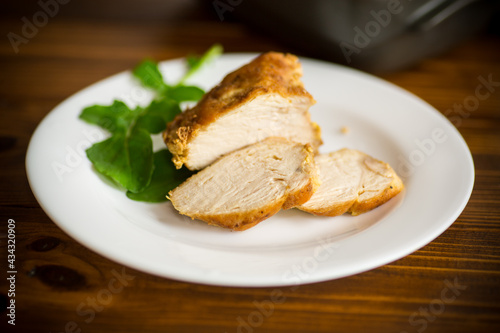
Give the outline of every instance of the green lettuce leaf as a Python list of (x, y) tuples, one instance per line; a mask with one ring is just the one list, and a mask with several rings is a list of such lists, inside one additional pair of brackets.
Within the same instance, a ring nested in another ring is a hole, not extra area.
[(128, 198), (138, 201), (155, 202), (162, 202), (167, 200), (166, 195), (167, 197), (168, 192), (178, 186), (194, 173), (185, 168), (177, 170), (171, 160), (172, 156), (168, 150), (164, 149), (154, 153), (154, 171), (150, 183), (143, 191), (136, 193), (129, 191), (126, 194)]
[(153, 163), (152, 140), (150, 135), (145, 129), (133, 129), (130, 133), (124, 132), (116, 132), (111, 137), (88, 148), (86, 152), (87, 156), (94, 166), (96, 170), (106, 176), (111, 178), (126, 189), (132, 192), (137, 192), (141, 191), (149, 185), (153, 170)]

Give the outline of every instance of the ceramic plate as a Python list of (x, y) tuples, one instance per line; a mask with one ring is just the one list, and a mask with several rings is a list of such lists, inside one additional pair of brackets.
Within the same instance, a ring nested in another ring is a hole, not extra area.
[[(121, 99), (131, 106), (147, 104), (152, 96), (144, 91), (128, 72), (121, 73), (97, 83), (65, 100), (45, 117), (34, 133), (27, 152), (26, 165), (30, 185), (39, 203), (52, 220), (72, 237), (97, 253), (129, 267), (164, 277), (205, 284), (229, 286), (287, 286), (335, 279), (366, 271), (404, 257), (430, 242), (450, 226), (464, 209), (472, 190), (474, 179), (473, 162), (466, 143), (450, 122), (431, 106), (406, 91), (380, 79), (355, 70), (311, 59), (302, 58), (305, 86), (318, 102), (310, 110), (313, 119), (321, 126), (324, 144), (319, 151), (328, 152), (345, 147), (358, 149), (389, 163), (404, 180), (405, 191), (381, 207), (360, 216), (316, 217), (294, 209), (283, 211), (245, 232), (233, 232), (180, 216), (169, 203), (153, 204), (131, 201), (125, 194), (103, 182), (96, 174), (83, 152), (92, 143), (106, 138), (102, 130), (77, 119), (83, 107), (95, 104), (110, 104), (115, 99)], [(198, 73), (190, 82), (207, 89), (218, 83), (224, 75), (252, 59), (256, 54), (226, 54)], [(161, 62), (160, 68), (168, 82), (175, 82), (184, 72), (183, 60)], [(161, 137), (154, 137), (155, 149), (163, 148)], [(349, 128), (348, 134), (341, 131), (343, 127)]]

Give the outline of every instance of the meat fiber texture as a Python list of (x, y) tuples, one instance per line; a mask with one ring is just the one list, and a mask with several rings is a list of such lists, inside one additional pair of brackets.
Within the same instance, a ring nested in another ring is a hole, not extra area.
[(311, 121), (309, 107), (315, 103), (314, 99), (305, 89), (301, 80), (302, 69), (297, 57), (293, 55), (273, 52), (268, 52), (259, 56), (249, 63), (229, 74), (215, 87), (211, 90), (192, 108), (185, 111), (168, 124), (163, 136), (165, 142), (173, 157), (173, 161), (177, 168), (184, 166), (192, 170), (200, 170), (216, 161), (220, 157), (233, 151), (263, 140), (268, 137), (279, 136), (303, 144), (309, 143), (314, 150), (322, 143), (319, 126)]
[(295, 207), (315, 215), (336, 216), (347, 212), (356, 215), (366, 212), (388, 201), (403, 190), (403, 182), (389, 165), (357, 150), (343, 149), (327, 154), (318, 154), (318, 146), (322, 143), (319, 126), (311, 121), (308, 109), (315, 102), (300, 80), (302, 73), (298, 60), (294, 55), (270, 52), (261, 55), (248, 64), (227, 75), (220, 84), (207, 93), (196, 106), (179, 115), (168, 125), (164, 135), (165, 143), (172, 154), (174, 164), (179, 168), (184, 165), (191, 170), (203, 169), (168, 194), (174, 206), (181, 214), (232, 230), (246, 230), (275, 214), (280, 210)]
[(369, 211), (383, 204), (401, 192), (404, 186), (401, 180), (392, 168), (387, 164), (359, 151), (347, 148), (327, 154), (316, 155), (315, 160), (321, 184), (310, 200), (297, 208), (316, 215), (335, 216), (343, 214), (347, 212), (356, 215)]
[(295, 143), (283, 138), (270, 137), (260, 142), (230, 153), (219, 159), (214, 163), (191, 177), (169, 193), (169, 198), (173, 205), (181, 214), (204, 221), (210, 224), (234, 230), (245, 230), (253, 226), (275, 214), (281, 209), (288, 209), (305, 203), (319, 186), (316, 168), (314, 164), (313, 150), (309, 144)]

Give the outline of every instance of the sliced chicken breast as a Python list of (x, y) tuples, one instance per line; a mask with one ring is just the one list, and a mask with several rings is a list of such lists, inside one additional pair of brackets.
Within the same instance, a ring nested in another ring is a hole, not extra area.
[(194, 108), (185, 111), (168, 124), (163, 136), (165, 142), (173, 157), (173, 161), (178, 169), (183, 165), (192, 170), (202, 169), (224, 155), (235, 150), (273, 136), (280, 136), (303, 144), (308, 143), (315, 149), (321, 144), (320, 130), (318, 125), (311, 121), (308, 108), (316, 102), (305, 89), (301, 81), (302, 69), (297, 57), (287, 54), (271, 52), (261, 55), (248, 64), (229, 74), (215, 87), (204, 96)]
[(292, 142), (282, 138), (271, 137), (260, 142), (241, 149), (224, 156), (208, 167), (195, 174), (169, 193), (169, 198), (175, 208), (182, 214), (215, 225), (234, 230), (244, 230), (252, 227), (275, 214), (281, 209), (288, 209), (304, 203), (308, 200), (319, 185), (313, 157), (313, 151), (309, 144), (301, 144)]
[(322, 154), (315, 157), (315, 161), (320, 179), (321, 185), (313, 195), (310, 200), (297, 208), (316, 215), (329, 216), (336, 216), (348, 212), (355, 216), (373, 209), (386, 202), (398, 194), (404, 187), (401, 180), (392, 168), (388, 164), (373, 158), (359, 151), (350, 149), (343, 149), (327, 154)]

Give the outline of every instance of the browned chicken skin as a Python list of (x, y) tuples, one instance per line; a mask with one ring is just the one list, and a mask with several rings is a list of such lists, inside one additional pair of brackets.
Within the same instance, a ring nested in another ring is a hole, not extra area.
[(302, 69), (297, 57), (287, 54), (269, 52), (259, 56), (248, 64), (227, 75), (220, 83), (206, 94), (195, 107), (185, 111), (168, 124), (163, 136), (168, 148), (174, 156), (173, 160), (178, 169), (183, 165), (193, 170), (202, 169), (223, 155), (240, 148), (257, 142), (271, 136), (280, 136), (301, 143), (310, 143), (315, 150), (321, 143), (319, 126), (310, 121), (309, 107), (316, 102), (305, 89), (301, 81)]

